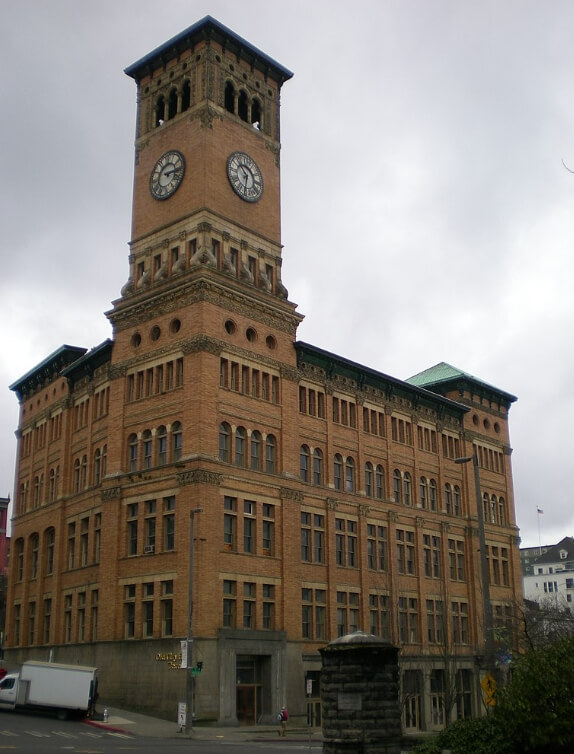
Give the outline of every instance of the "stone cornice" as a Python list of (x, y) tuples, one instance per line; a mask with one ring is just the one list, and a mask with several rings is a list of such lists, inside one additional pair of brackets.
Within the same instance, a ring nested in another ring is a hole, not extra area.
[(295, 313), (295, 305), (277, 298), (269, 299), (268, 294), (261, 293), (259, 289), (235, 283), (232, 287), (208, 278), (209, 272), (202, 268), (200, 275), (192, 272), (179, 282), (172, 281), (170, 286), (157, 291), (152, 289), (143, 294), (116, 302), (116, 307), (106, 314), (117, 332), (133, 327), (168, 313), (174, 313), (184, 307), (200, 302), (207, 302), (221, 307), (228, 311), (243, 315), (293, 335), (303, 316)]

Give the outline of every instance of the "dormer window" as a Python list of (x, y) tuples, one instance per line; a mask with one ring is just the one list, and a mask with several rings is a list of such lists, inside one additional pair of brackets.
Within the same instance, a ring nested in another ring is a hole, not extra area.
[(567, 551), (562, 549), (562, 550), (559, 551), (559, 555), (561, 560), (565, 560), (566, 559), (568, 554)]

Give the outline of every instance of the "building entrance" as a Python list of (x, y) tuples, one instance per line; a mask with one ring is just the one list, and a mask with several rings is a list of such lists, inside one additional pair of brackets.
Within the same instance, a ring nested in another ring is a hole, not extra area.
[(236, 659), (236, 711), (237, 719), (240, 724), (248, 725), (257, 723), (261, 715), (261, 691), (262, 687), (261, 672), (261, 657), (254, 656), (238, 655)]

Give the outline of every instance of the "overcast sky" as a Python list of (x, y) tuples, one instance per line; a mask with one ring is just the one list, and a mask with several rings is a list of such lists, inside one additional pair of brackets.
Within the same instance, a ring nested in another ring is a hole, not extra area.
[(570, 0), (282, 0), (91, 0), (2, 0), (0, 34), (0, 198), (2, 359), (0, 365), (0, 495), (12, 494), (19, 404), (7, 387), (62, 344), (93, 347), (112, 334), (104, 313), (127, 279), (136, 89), (122, 69), (206, 15), (210, 14), (296, 74), (282, 89), (282, 195), (283, 281), (305, 318), (297, 337), (403, 380), (443, 360), (519, 397), (510, 412), (516, 510), (524, 546), (543, 544), (574, 533), (574, 502), (570, 488), (574, 429), (574, 301), (574, 177), (562, 163), (574, 170), (574, 3)]

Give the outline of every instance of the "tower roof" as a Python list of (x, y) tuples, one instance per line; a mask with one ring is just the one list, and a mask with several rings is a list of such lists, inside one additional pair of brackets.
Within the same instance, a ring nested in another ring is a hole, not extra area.
[(215, 40), (225, 49), (234, 53), (238, 58), (244, 60), (267, 76), (278, 82), (279, 87), (294, 74), (212, 17), (208, 15), (126, 68), (125, 73), (139, 82), (145, 76), (151, 73), (159, 64), (164, 65), (169, 61), (176, 58), (186, 49), (193, 48), (199, 42), (205, 40)]
[(449, 390), (458, 388), (460, 392), (466, 386), (472, 389), (473, 393), (486, 396), (497, 401), (502, 401), (507, 407), (518, 399), (515, 396), (494, 386), (445, 362), (441, 362), (411, 377), (406, 380), (409, 384), (442, 393)]

